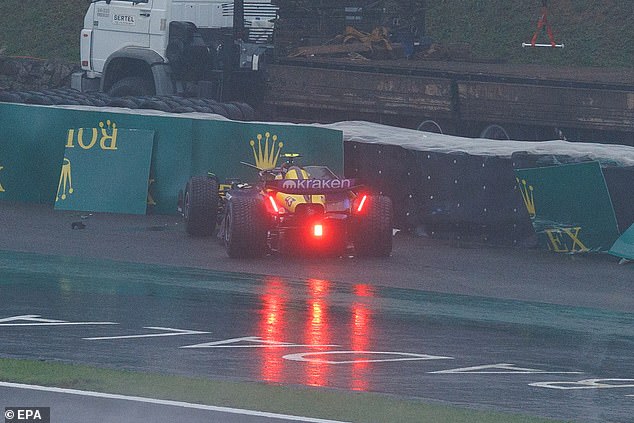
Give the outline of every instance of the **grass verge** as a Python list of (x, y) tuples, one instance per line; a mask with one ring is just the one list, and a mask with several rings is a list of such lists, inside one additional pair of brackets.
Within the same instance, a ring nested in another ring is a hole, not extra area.
[[(540, 11), (540, 1), (500, 0), (455, 0), (429, 1), (415, 0), (420, 4), (426, 4), (426, 33), (439, 43), (468, 43), (472, 48), (475, 58), (513, 63), (531, 63), (573, 66), (631, 67), (634, 62), (634, 33), (632, 0), (597, 1), (593, 0), (557, 1), (549, 2), (549, 20), (557, 41), (566, 45), (566, 49), (528, 49), (520, 47), (522, 42), (529, 42), (536, 29)], [(1, 0), (0, 5), (0, 50), (6, 48), (5, 55), (24, 55), (51, 59), (55, 58), (75, 63), (79, 61), (79, 36), (89, 3), (85, 0), (43, 1)], [(411, 0), (393, 0), (388, 3), (399, 4), (406, 10), (411, 9)], [(297, 4), (313, 4), (310, 0), (293, 0)], [(546, 34), (542, 33), (539, 38), (540, 42), (549, 42)], [(284, 8), (289, 2), (280, 2)]]
[(507, 423), (544, 423), (552, 420), (494, 412), (464, 409), (446, 405), (425, 403), (420, 401), (399, 399), (385, 395), (303, 387), (270, 385), (252, 382), (217, 381), (208, 379), (104, 369), (80, 365), (28, 360), (0, 359), (0, 381), (128, 395), (209, 405), (220, 406), (353, 422), (364, 422)]

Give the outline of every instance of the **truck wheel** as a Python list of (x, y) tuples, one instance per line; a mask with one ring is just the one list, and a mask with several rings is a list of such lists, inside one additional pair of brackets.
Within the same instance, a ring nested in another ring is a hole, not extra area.
[(436, 121), (432, 120), (425, 120), (418, 125), (417, 130), (420, 131), (440, 134), (444, 134), (441, 127)]
[(125, 108), (134, 109), (138, 108), (138, 106), (135, 102), (128, 98), (123, 98), (117, 97), (119, 98), (113, 98), (106, 101), (106, 105), (112, 107), (120, 107)]
[(501, 140), (510, 140), (510, 137), (504, 127), (496, 124), (492, 124), (483, 129), (479, 137), (484, 139)]
[(226, 111), (226, 113), (225, 117), (232, 120), (243, 120), (243, 116), (242, 112), (240, 108), (234, 104), (230, 103), (223, 103), (222, 105)]
[(142, 77), (126, 77), (114, 83), (108, 92), (109, 95), (114, 97), (135, 96), (145, 96), (154, 95), (154, 85), (152, 81)]
[(263, 256), (266, 250), (266, 244), (267, 230), (265, 222), (265, 209), (261, 199), (254, 197), (233, 197), (227, 202), (225, 218), (225, 225), (224, 240), (225, 248), (229, 257), (234, 258), (251, 258)]
[(393, 209), (392, 203), (389, 197), (380, 195), (378, 196), (369, 196), (367, 200), (365, 211), (360, 215), (356, 215), (353, 231), (353, 242), (356, 254), (359, 256), (370, 257), (387, 257), (391, 254), (392, 248), (392, 231)]
[(216, 225), (219, 197), (217, 180), (205, 176), (197, 176), (190, 178), (186, 187), (184, 197), (183, 211), (185, 222), (186, 232), (191, 235), (196, 236), (208, 236), (213, 234)]
[(242, 120), (247, 121), (251, 121), (255, 120), (255, 116), (256, 114), (254, 109), (249, 104), (241, 102), (233, 102), (230, 104), (233, 104), (239, 108), (242, 114)]
[(140, 109), (146, 109), (157, 110), (165, 112), (170, 112), (172, 111), (172, 107), (170, 105), (163, 101), (159, 100), (150, 100), (143, 101), (139, 106)]

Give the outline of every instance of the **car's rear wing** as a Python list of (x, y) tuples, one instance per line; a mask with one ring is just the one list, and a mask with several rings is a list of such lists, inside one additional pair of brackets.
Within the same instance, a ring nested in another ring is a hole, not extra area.
[(358, 179), (287, 179), (285, 180), (278, 180), (266, 181), (265, 188), (288, 194), (309, 195), (324, 194), (342, 192), (354, 190), (362, 186)]

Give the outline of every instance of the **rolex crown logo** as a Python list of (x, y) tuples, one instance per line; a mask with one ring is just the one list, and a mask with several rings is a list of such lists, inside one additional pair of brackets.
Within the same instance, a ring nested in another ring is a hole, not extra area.
[(536, 210), (534, 196), (533, 192), (535, 188), (531, 185), (528, 185), (527, 181), (523, 179), (520, 182), (520, 178), (516, 178), (521, 195), (529, 215), (531, 219), (535, 218), (536, 214)]
[(72, 186), (71, 164), (69, 159), (64, 158), (57, 192), (56, 201), (60, 200), (65, 200), (67, 197), (67, 192), (71, 195), (74, 191)]
[(117, 126), (115, 122), (111, 122), (108, 118), (105, 123), (103, 122), (99, 122), (99, 126), (104, 137), (110, 137), (114, 135), (117, 131)]
[(257, 150), (256, 148), (256, 140), (249, 140), (253, 151), (256, 167), (262, 170), (269, 170), (275, 168), (281, 151), (283, 146), (283, 142), (278, 142), (278, 138), (277, 135), (271, 135), (268, 131), (264, 135), (260, 134), (257, 135)]
[(117, 150), (117, 137), (118, 131), (116, 123), (112, 122), (108, 119), (104, 126), (104, 122), (99, 122), (99, 127), (101, 128), (101, 132), (100, 147), (104, 150)]

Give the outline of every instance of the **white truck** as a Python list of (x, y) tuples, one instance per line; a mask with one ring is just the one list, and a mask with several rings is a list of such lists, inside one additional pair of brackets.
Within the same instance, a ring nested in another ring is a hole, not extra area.
[(272, 50), (272, 36), (278, 8), (268, 0), (237, 1), (223, 0), (91, 0), (80, 36), (81, 72), (73, 74), (71, 87), (79, 91), (102, 91), (114, 96), (130, 96), (187, 94), (226, 100), (247, 100), (256, 93), (265, 58)]

